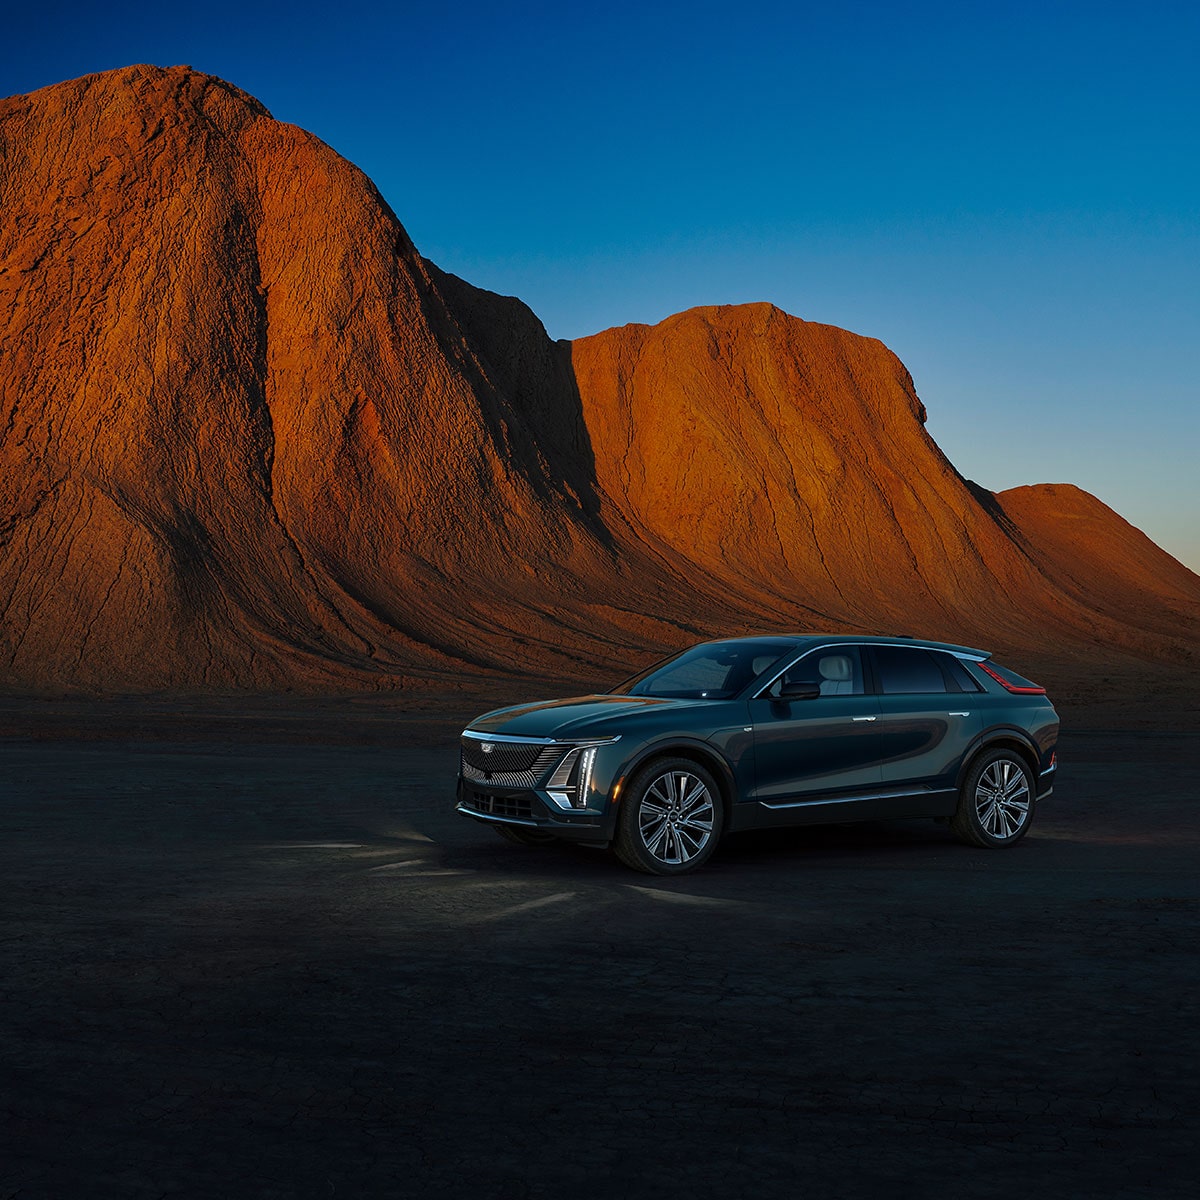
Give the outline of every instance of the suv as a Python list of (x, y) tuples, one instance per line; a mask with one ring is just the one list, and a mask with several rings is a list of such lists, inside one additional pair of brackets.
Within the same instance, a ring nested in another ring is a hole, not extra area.
[(1052, 793), (1059, 719), (1043, 688), (992, 661), (988, 651), (906, 638), (815, 636), (747, 637), (703, 643), (656, 664), (608, 693), (501, 708), (478, 718), (462, 734), (457, 809), (513, 842), (542, 845), (561, 840), (612, 848), (632, 868), (660, 875), (683, 874), (704, 864), (725, 832), (848, 821), (922, 817), (942, 818), (962, 841), (984, 849), (1012, 846), (1029, 831), (1037, 802)]

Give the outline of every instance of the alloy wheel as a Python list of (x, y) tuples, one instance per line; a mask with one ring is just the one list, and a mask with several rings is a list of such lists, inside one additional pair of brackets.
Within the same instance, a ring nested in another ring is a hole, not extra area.
[(999, 840), (1007, 840), (1017, 835), (1030, 816), (1030, 791), (1025, 771), (1011, 759), (998, 759), (987, 766), (980, 776), (975, 789), (975, 806), (980, 825), (987, 834)]
[(712, 795), (706, 783), (695, 775), (684, 770), (670, 770), (654, 779), (645, 790), (638, 811), (638, 828), (643, 845), (652, 857), (663, 864), (674, 866), (685, 864), (704, 850), (714, 835), (716, 815)]

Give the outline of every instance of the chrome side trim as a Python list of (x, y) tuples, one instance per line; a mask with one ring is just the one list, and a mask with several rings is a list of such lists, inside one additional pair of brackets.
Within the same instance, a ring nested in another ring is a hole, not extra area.
[(1057, 764), (1055, 763), (1039, 773), (1039, 778), (1044, 777), (1055, 772), (1057, 769)]
[(773, 811), (783, 809), (822, 804), (835, 804), (916, 796), (932, 796), (955, 792), (953, 788), (921, 789), (901, 792), (857, 794), (843, 797), (824, 797), (779, 803), (757, 802), (763, 807)]

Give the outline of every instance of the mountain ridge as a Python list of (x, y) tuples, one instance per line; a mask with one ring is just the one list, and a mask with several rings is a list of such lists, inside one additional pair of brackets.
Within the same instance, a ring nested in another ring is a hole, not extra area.
[[(6, 687), (327, 689), (392, 687), (465, 673), (583, 674), (708, 635), (785, 626), (893, 629), (1006, 646), (1064, 646), (1081, 655), (1099, 639), (1151, 660), (1193, 655), (1200, 629), (1200, 580), (1096, 500), (1038, 488), (991, 495), (964, 480), (935, 445), (908, 370), (880, 341), (790, 316), (772, 305), (711, 306), (557, 343), (523, 302), (475, 288), (424, 259), (368, 177), (311, 134), (275, 119), (237, 87), (188, 69), (141, 66), (85, 77), (0, 103), (0, 370), (0, 684)], [(1063, 544), (1063, 524), (1088, 534)]]

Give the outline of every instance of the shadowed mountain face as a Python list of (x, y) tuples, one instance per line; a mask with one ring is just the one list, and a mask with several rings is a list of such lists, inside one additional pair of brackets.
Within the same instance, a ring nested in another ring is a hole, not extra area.
[(132, 67), (0, 102), (0, 682), (10, 687), (372, 687), (471, 670), (610, 676), (632, 656), (711, 634), (786, 626), (894, 630), (1001, 645), (1083, 646), (1098, 639), (1155, 659), (1193, 651), (1200, 622), (1200, 581), (1092, 497), (1067, 487), (1027, 488), (992, 497), (962, 480), (930, 439), (908, 371), (881, 343), (758, 305), (690, 310), (653, 327), (627, 325), (572, 344), (552, 342), (527, 306), (477, 289), (423, 261), (368, 179), (314, 137), (275, 120), (237, 88), (183, 68)]

